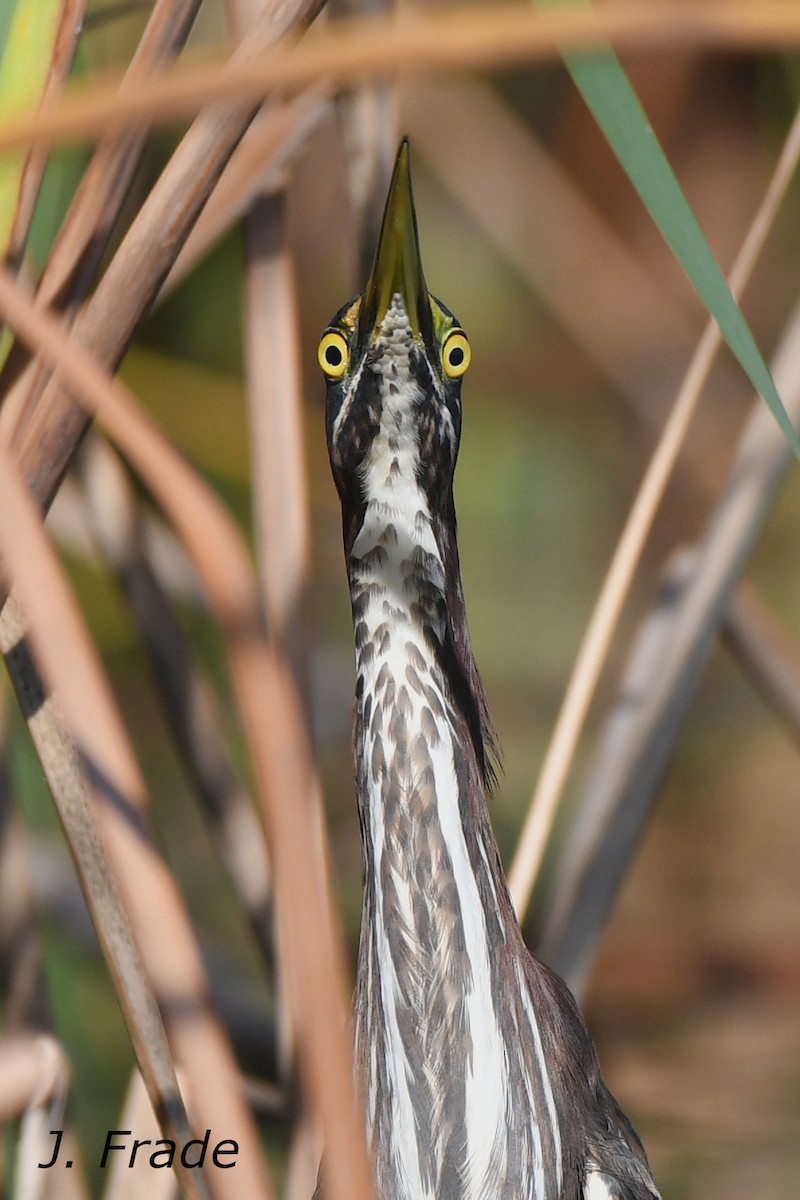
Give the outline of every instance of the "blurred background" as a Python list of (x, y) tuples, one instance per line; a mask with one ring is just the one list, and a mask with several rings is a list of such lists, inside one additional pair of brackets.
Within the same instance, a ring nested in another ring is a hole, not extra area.
[[(474, 360), (464, 388), (464, 434), (456, 482), (462, 566), (473, 641), (505, 752), (493, 818), (506, 865), (510, 862), (578, 645), (619, 532), (706, 317), (705, 312), (639, 202), (563, 68), (543, 66), (482, 76), (409, 77), (388, 96), (400, 132), (410, 135), (418, 216), (428, 287), (455, 311), (470, 336)], [(683, 1200), (788, 1200), (800, 1194), (800, 768), (797, 744), (722, 643), (717, 645), (592, 973), (584, 1004), (607, 1078), (642, 1134), (663, 1196)], [(313, 534), (312, 699), (338, 892), (353, 962), (360, 908), (360, 848), (349, 751), (353, 678), (350, 618), (336, 498), (326, 460), (317, 340), (330, 315), (360, 286), (338, 115), (328, 106), (290, 168), (289, 199), (303, 355), (306, 443)], [(167, 737), (152, 684), (113, 582), (85, 547), (78, 502), (67, 491), (51, 517), (146, 770), (163, 847), (187, 897), (246, 1071), (274, 1070), (265, 1018), (271, 1010), (270, 984), (246, 935)], [(707, 237), (726, 270), (745, 235), (800, 98), (800, 75), (794, 60), (675, 51), (625, 57), (626, 68)], [(125, 380), (250, 530), (250, 471), (243, 366), (241, 234), (234, 229), (147, 319), (121, 369)], [(75, 1120), (87, 1141), (118, 1111), (132, 1055), (36, 760), (12, 703), (14, 779), (34, 841), (35, 882), (47, 932), (47, 967), (59, 1032), (72, 1058)], [(652, 602), (669, 555), (698, 538), (724, 481), (753, 399), (744, 377), (725, 353), (717, 365), (647, 550), (571, 780), (560, 829), (591, 757), (599, 718), (613, 696), (637, 622)], [(747, 572), (748, 581), (790, 638), (800, 638), (800, 477), (792, 469)], [(764, 352), (771, 354), (796, 298), (800, 247), (800, 193), (794, 180), (742, 306)], [(141, 32), (147, 11), (117, 14), (97, 3), (80, 44), (77, 71), (88, 74), (125, 65)], [(61, 150), (50, 165), (29, 251), (42, 264), (87, 156), (82, 150)], [(228, 687), (219, 636), (187, 583), (180, 611), (223, 695)], [(162, 133), (153, 136), (136, 189), (144, 197), (178, 138)], [(222, 11), (206, 3), (195, 32), (197, 49), (219, 48), (226, 36)], [(550, 883), (546, 869), (525, 926), (533, 943), (546, 914)]]

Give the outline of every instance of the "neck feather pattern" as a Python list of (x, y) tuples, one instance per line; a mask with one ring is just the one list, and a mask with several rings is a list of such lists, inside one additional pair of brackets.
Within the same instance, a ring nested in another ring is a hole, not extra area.
[(500, 1200), (513, 1194), (516, 1200), (553, 1200), (561, 1196), (562, 1162), (553, 1088), (544, 1061), (541, 1036), (522, 959), (522, 941), (511, 907), (486, 806), (485, 704), (469, 646), (456, 550), (451, 495), (435, 510), (425, 488), (418, 406), (425, 402), (416, 381), (384, 355), (387, 371), (379, 383), (378, 428), (362, 467), (363, 505), (347, 551), (356, 645), (357, 696), (354, 739), (365, 866), (365, 891), (356, 998), (356, 1052), (381, 1200)]

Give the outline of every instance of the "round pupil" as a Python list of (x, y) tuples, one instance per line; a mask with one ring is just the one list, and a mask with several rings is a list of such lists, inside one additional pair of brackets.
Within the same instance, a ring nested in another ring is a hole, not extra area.
[(464, 360), (464, 352), (463, 348), (457, 346), (450, 349), (449, 358), (451, 366), (456, 367), (462, 364)]
[(325, 358), (329, 365), (333, 367), (338, 367), (343, 362), (343, 357), (341, 349), (335, 345), (331, 345), (326, 348), (325, 354)]

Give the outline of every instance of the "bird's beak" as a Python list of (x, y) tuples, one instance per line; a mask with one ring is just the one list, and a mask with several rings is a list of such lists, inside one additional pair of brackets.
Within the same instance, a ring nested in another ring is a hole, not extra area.
[(423, 273), (412, 191), (408, 140), (404, 139), (400, 145), (387, 197), (374, 264), (364, 295), (359, 316), (359, 342), (364, 346), (373, 339), (385, 316), (394, 295), (399, 293), (403, 300), (414, 338), (419, 342), (428, 340), (432, 322), (430, 303)]

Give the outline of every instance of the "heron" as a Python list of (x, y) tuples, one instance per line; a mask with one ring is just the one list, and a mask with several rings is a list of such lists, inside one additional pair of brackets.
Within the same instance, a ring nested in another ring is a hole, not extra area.
[(337, 311), (320, 339), (318, 357), (326, 379), (326, 432), (333, 477), (341, 501), (344, 549), (353, 617), (356, 671), (353, 752), (362, 844), (364, 887), (354, 1002), (354, 1058), (378, 1200), (660, 1200), (640, 1139), (601, 1077), (596, 1051), (567, 985), (527, 949), (514, 911), (490, 820), (488, 800), (495, 781), (496, 741), (486, 698), (471, 647), (459, 564), (453, 482), (462, 426), (461, 388), (472, 354), (467, 336), (452, 310), (428, 292), (424, 278), (411, 182), (408, 140), (398, 150), (371, 274), (363, 293)]

